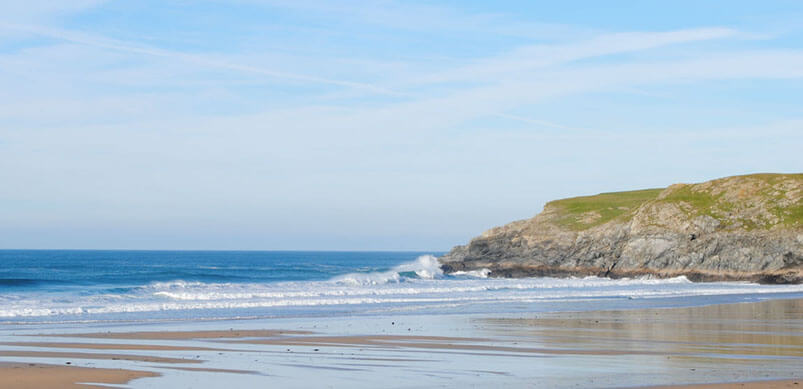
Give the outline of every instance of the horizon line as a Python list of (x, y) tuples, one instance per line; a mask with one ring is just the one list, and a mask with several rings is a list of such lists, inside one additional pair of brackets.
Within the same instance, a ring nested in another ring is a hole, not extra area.
[(431, 252), (435, 253), (440, 252), (446, 252), (449, 250), (415, 249), (149, 249), (109, 248), (0, 248), (0, 251), (133, 251), (154, 252), (159, 251), (182, 252), (278, 252)]

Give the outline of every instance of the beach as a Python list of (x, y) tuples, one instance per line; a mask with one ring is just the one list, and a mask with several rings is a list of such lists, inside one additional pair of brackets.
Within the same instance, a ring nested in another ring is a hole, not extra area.
[(803, 286), (724, 282), (694, 283), (684, 277), (665, 278), (543, 277), (512, 279), (489, 278), (486, 271), (444, 274), (433, 254), (407, 252), (267, 252), (127, 251), (11, 251), (0, 251), (5, 273), (0, 299), (0, 387), (46, 387), (211, 388), (256, 387), (409, 388), (436, 387), (619, 388), (696, 385), (797, 385), (803, 360)]
[(803, 1), (472, 1), (414, 0), (346, 1), (303, 0), (218, 1), (0, 0), (0, 389), (96, 388), (159, 389), (319, 388), (356, 389), (803, 388)]
[(186, 387), (202, 388), (271, 386), (284, 387), (481, 387), (493, 385), (512, 387), (676, 387), (687, 385), (694, 387), (799, 387), (803, 362), (803, 299), (772, 299), (768, 301), (671, 308), (503, 314), (387, 315), (368, 317), (335, 317), (143, 323), (4, 326), (0, 338), (0, 383), (4, 387), (67, 387), (65, 383), (124, 384), (131, 388)]

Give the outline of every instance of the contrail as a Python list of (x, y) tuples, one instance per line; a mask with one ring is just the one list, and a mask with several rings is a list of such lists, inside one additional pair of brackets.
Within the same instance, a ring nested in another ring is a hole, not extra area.
[(256, 74), (277, 78), (346, 87), (364, 90), (379, 94), (392, 95), (401, 95), (391, 90), (370, 84), (357, 82), (324, 78), (301, 74), (278, 71), (261, 67), (239, 64), (221, 60), (213, 59), (203, 56), (145, 46), (135, 45), (122, 41), (95, 36), (63, 29), (55, 29), (38, 26), (0, 23), (0, 28), (10, 30), (24, 32), (88, 46), (158, 57), (172, 58), (205, 66)]
[(583, 128), (571, 127), (547, 121), (529, 118), (516, 115), (507, 114), (503, 113), (495, 113), (491, 115), (493, 116), (518, 121), (526, 123), (533, 124), (540, 126), (571, 131), (573, 133), (586, 132), (584, 133), (592, 134), (599, 133), (598, 130)]

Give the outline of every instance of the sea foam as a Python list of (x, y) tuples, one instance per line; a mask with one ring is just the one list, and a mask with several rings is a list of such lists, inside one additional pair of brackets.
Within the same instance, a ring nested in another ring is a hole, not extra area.
[(430, 255), (425, 255), (417, 258), (415, 261), (399, 265), (388, 271), (383, 272), (361, 273), (352, 273), (336, 277), (332, 280), (337, 283), (349, 285), (374, 285), (383, 284), (391, 282), (400, 282), (406, 279), (416, 278), (421, 279), (430, 279), (441, 278), (443, 275), (440, 264), (434, 256)]
[(775, 293), (803, 293), (803, 285), (759, 285), (741, 282), (693, 283), (684, 277), (666, 279), (644, 278), (614, 280), (600, 277), (499, 279), (489, 278), (487, 270), (444, 275), (435, 257), (426, 255), (384, 271), (347, 274), (319, 281), (247, 282), (203, 282), (178, 280), (150, 283), (89, 293), (83, 291), (52, 293), (45, 292), (9, 293), (0, 295), (0, 317), (7, 321), (50, 317), (54, 320), (115, 320), (126, 314), (137, 313), (136, 317), (178, 317), (231, 317), (269, 315), (278, 316), (293, 314), (327, 315), (334, 314), (380, 314), (384, 312), (430, 312), (448, 309), (452, 312), (504, 312), (514, 310), (537, 310), (544, 303), (557, 303), (564, 306), (593, 299), (595, 307), (602, 309), (608, 301), (635, 299), (641, 300), (703, 296), (733, 296)]

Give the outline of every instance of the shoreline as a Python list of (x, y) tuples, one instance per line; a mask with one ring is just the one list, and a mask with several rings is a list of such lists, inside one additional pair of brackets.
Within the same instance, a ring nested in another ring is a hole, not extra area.
[(660, 279), (665, 279), (683, 276), (693, 282), (715, 282), (744, 281), (753, 282), (764, 285), (797, 285), (803, 283), (803, 269), (783, 269), (774, 271), (758, 272), (739, 272), (690, 270), (632, 269), (623, 269), (592, 267), (574, 267), (535, 265), (528, 265), (516, 263), (498, 263), (484, 262), (468, 265), (464, 262), (446, 262), (440, 267), (446, 275), (460, 271), (474, 271), (489, 270), (488, 277), (495, 278), (509, 278), (556, 277), (561, 278), (594, 276), (613, 279), (648, 277), (654, 277)]
[[(46, 376), (62, 378), (88, 372), (68, 369), (107, 369), (148, 373), (134, 376), (127, 385), (137, 389), (139, 382), (169, 386), (185, 382), (195, 382), (194, 387), (208, 388), (273, 384), (284, 387), (302, 387), (311, 380), (337, 387), (373, 387), (381, 383), (393, 387), (414, 387), (423, 373), (431, 384), (449, 387), (498, 384), (510, 386), (597, 387), (720, 388), (712, 385), (766, 383), (793, 385), (801, 379), (799, 368), (803, 358), (803, 298), (687, 307), (565, 312), (520, 313), (503, 315), (343, 317), (191, 323), (134, 324), (93, 329), (78, 333), (38, 330), (0, 336), (0, 362), (15, 363), (15, 371), (37, 373), (29, 364), (59, 366)], [(639, 370), (632, 371), (633, 361), (638, 361)], [(391, 385), (384, 380), (394, 377)]]
[(735, 387), (746, 389), (799, 389), (803, 384), (803, 380), (793, 379), (795, 380), (773, 380), (755, 381), (733, 382), (726, 382), (699, 384), (683, 385), (668, 385), (644, 387), (643, 389), (726, 389)]

